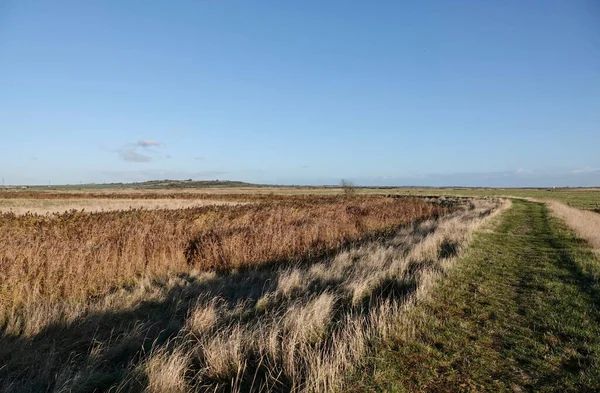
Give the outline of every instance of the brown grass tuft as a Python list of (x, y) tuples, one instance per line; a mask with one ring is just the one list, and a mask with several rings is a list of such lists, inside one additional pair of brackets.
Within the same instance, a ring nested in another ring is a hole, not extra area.
[(572, 228), (579, 236), (588, 241), (593, 248), (598, 252), (600, 252), (600, 214), (592, 211), (588, 211), (579, 209), (565, 205), (559, 202), (551, 201), (548, 203), (553, 213), (558, 217), (566, 222), (568, 226)]
[(167, 352), (163, 350), (159, 350), (154, 353), (144, 365), (144, 371), (148, 379), (146, 392), (151, 393), (169, 392), (172, 393), (182, 393), (187, 391), (187, 387), (185, 379), (185, 373), (188, 368), (189, 354), (182, 351)]

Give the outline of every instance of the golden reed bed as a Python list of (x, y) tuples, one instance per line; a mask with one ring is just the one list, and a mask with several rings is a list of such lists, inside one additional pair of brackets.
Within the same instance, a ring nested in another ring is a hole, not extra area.
[[(432, 292), (476, 229), (498, 211), (499, 201), (471, 201), (446, 208), (423, 200), (374, 198), (336, 199), (288, 203), (180, 211), (127, 212), (60, 216), (56, 223), (36, 216), (14, 217), (11, 227), (17, 233), (37, 233), (40, 239), (50, 239), (47, 234), (69, 234), (70, 248), (97, 233), (110, 244), (122, 240), (123, 251), (147, 237), (172, 241), (182, 234), (198, 225), (201, 233), (219, 233), (223, 243), (236, 244), (237, 255), (255, 255), (257, 243), (232, 240), (257, 238), (260, 248), (275, 255), (279, 249), (299, 260), (292, 264), (272, 264), (267, 268), (229, 270), (201, 272), (195, 268), (203, 266), (200, 260), (181, 258), (181, 265), (172, 265), (173, 272), (180, 268), (187, 272), (160, 277), (147, 274), (130, 285), (76, 303), (63, 297), (50, 304), (34, 305), (10, 316), (0, 338), (0, 390), (8, 392), (44, 391), (175, 392), (306, 392), (347, 391), (346, 378), (371, 352), (374, 344), (411, 333), (418, 322), (405, 311)], [(340, 245), (343, 237), (363, 236), (388, 224), (393, 227), (404, 220), (411, 220), (385, 237), (357, 243), (324, 257), (306, 261), (305, 256), (318, 253), (318, 244)], [(89, 275), (101, 280), (112, 271), (90, 269)], [(111, 225), (122, 230), (102, 235)], [(148, 226), (159, 218), (157, 228)], [(68, 278), (79, 283), (77, 274)], [(280, 242), (292, 250), (280, 249)], [(54, 254), (57, 267), (60, 254)], [(171, 260), (157, 258), (167, 265)]]
[(139, 278), (160, 277), (193, 269), (203, 271), (248, 268), (283, 260), (293, 260), (316, 256), (367, 235), (387, 230), (400, 224), (443, 214), (448, 209), (419, 199), (397, 199), (378, 197), (311, 197), (288, 199), (284, 201), (237, 206), (216, 206), (171, 210), (132, 210), (97, 213), (74, 212), (52, 216), (0, 214), (0, 231), (2, 238), (0, 245), (0, 304), (4, 310), (32, 303), (70, 299), (74, 300), (102, 294), (117, 288), (133, 284)]

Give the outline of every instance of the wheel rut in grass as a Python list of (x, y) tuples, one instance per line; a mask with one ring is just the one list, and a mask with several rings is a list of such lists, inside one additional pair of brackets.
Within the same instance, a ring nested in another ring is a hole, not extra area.
[(379, 343), (375, 360), (369, 362), (357, 384), (357, 391), (423, 391), (444, 392), (467, 391), (511, 391), (522, 392), (545, 391), (600, 391), (600, 265), (586, 243), (575, 237), (562, 222), (551, 216), (547, 207), (541, 203), (515, 200), (511, 209), (504, 214), (493, 232), (480, 233), (475, 239), (470, 250), (442, 282), (431, 298), (413, 309), (410, 320), (418, 321), (415, 334), (408, 339)]

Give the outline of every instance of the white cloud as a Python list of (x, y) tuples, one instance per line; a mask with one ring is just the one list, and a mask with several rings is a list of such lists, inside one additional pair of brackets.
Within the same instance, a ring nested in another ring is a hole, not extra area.
[(593, 172), (600, 171), (600, 169), (598, 168), (587, 167), (585, 168), (576, 169), (572, 170), (572, 173), (578, 174), (579, 173), (589, 173)]
[(163, 145), (164, 144), (160, 142), (155, 140), (149, 139), (139, 140), (135, 145), (142, 148), (155, 147), (159, 147)]
[(529, 169), (520, 168), (514, 171), (514, 172), (518, 174), (530, 174), (534, 173), (534, 171)]
[(152, 148), (158, 148), (163, 146), (163, 143), (152, 139), (145, 139), (134, 143), (130, 143), (115, 151), (123, 161), (139, 163), (145, 163), (153, 161), (157, 157), (157, 153)]
[(136, 163), (148, 162), (152, 161), (153, 158), (150, 156), (136, 152), (134, 149), (121, 149), (117, 151), (117, 152), (122, 160), (129, 162), (138, 162)]

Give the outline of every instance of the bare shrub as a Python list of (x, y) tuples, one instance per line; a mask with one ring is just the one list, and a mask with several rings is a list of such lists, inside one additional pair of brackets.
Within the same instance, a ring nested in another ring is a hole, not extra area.
[(354, 184), (350, 181), (346, 179), (342, 179), (340, 182), (340, 187), (341, 187), (344, 194), (344, 195), (348, 197), (353, 196), (356, 194), (356, 188)]

